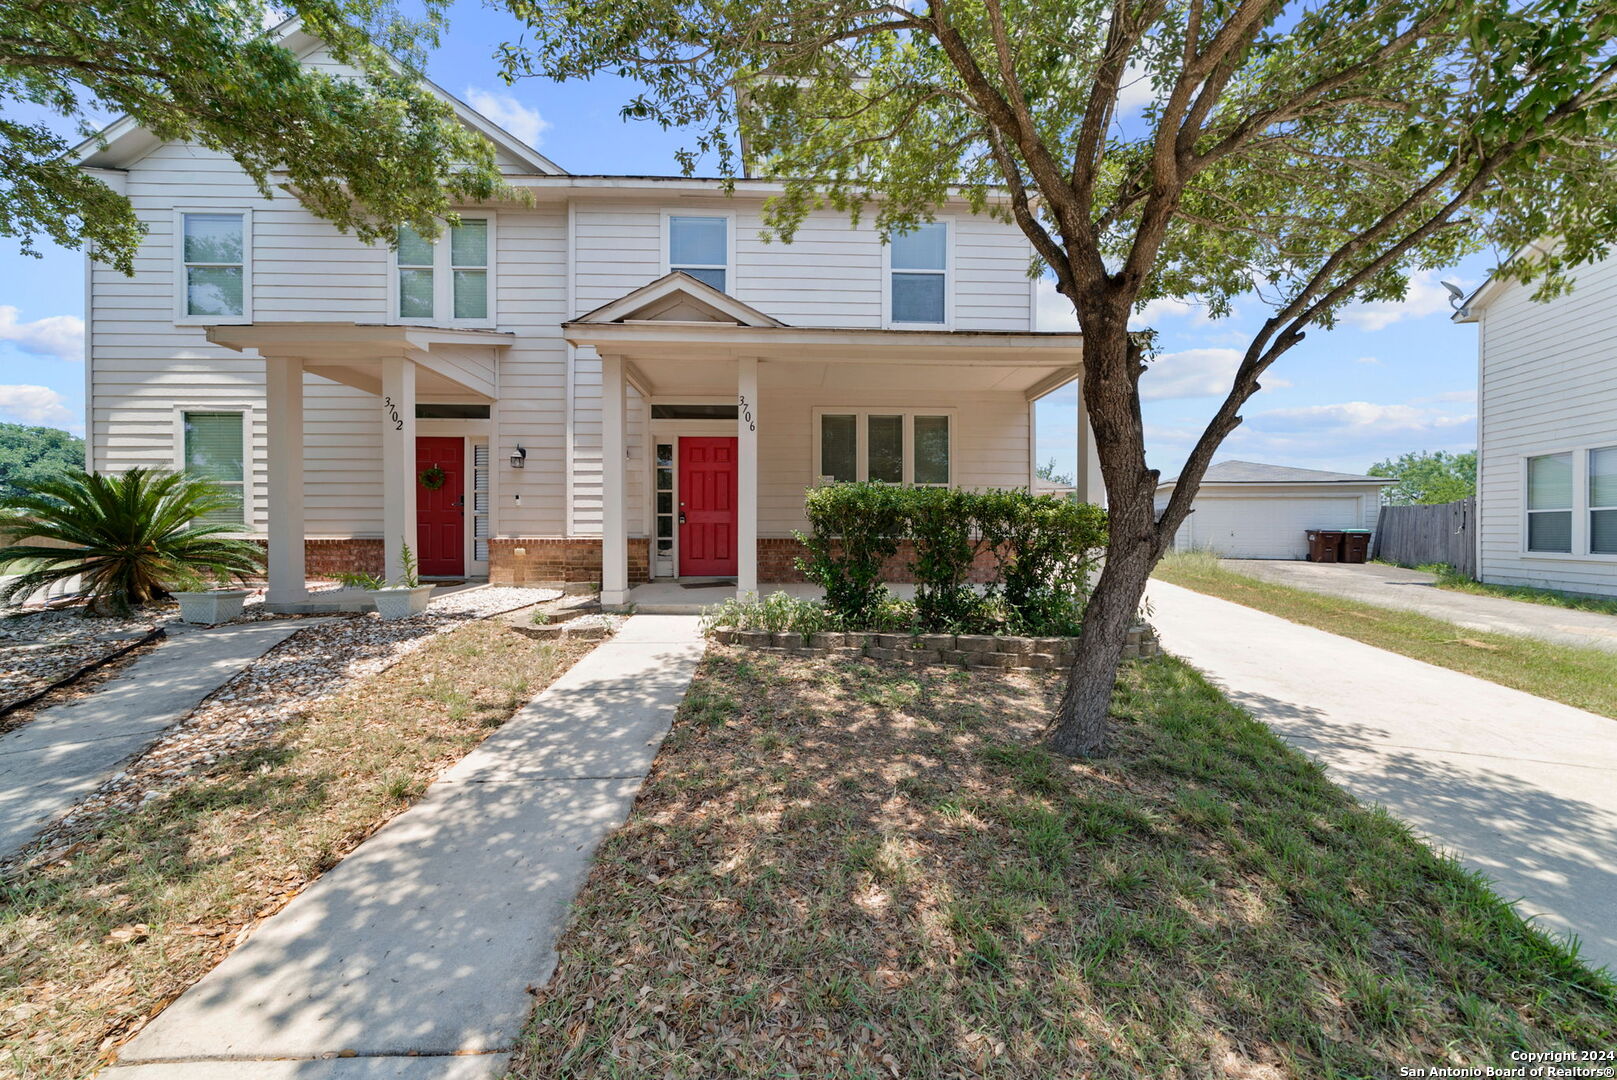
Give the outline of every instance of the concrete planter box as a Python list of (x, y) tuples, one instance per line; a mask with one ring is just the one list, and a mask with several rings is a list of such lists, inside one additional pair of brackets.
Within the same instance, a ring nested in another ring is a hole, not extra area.
[(240, 616), (243, 611), (245, 600), (251, 592), (245, 589), (221, 589), (196, 592), (176, 592), (170, 593), (179, 603), (182, 620), (188, 623), (211, 625), (229, 621)]
[(428, 584), (411, 588), (385, 588), (370, 591), (378, 615), (385, 621), (394, 621), (418, 615), (425, 611), (436, 586)]

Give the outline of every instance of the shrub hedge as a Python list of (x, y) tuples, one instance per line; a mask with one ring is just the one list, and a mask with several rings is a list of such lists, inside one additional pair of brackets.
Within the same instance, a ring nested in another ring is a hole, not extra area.
[[(917, 585), (912, 627), (919, 632), (1002, 632), (1037, 635), (1076, 634), (1079, 629), (1092, 570), (1106, 542), (1106, 515), (1099, 507), (1052, 495), (1035, 495), (1024, 489), (975, 491), (865, 483), (842, 483), (811, 488), (805, 501), (811, 532), (796, 534), (809, 553), (797, 562), (799, 570), (825, 590), (825, 611), (835, 627), (874, 630), (911, 606), (896, 604), (881, 581), (882, 565), (908, 540), (913, 554), (907, 566)], [(984, 550), (993, 554), (997, 572), (980, 592), (969, 583), (973, 565)]]

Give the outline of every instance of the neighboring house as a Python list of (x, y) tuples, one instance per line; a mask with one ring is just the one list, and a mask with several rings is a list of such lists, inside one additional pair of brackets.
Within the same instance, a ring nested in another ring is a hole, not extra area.
[(1478, 395), (1477, 568), (1480, 581), (1617, 596), (1617, 261), (1605, 261), (1578, 270), (1573, 292), (1543, 304), (1530, 300), (1533, 287), (1495, 277), (1483, 285), (1454, 318), (1479, 325)]
[[(396, 251), (347, 237), (287, 196), (264, 200), (230, 158), (197, 146), (160, 140), (124, 119), (81, 149), (83, 165), (128, 195), (148, 230), (131, 279), (94, 262), (88, 267), (87, 459), (93, 470), (176, 465), (214, 477), (240, 496), (232, 520), (268, 543), (271, 604), (305, 604), (305, 580), (355, 568), (399, 574), (402, 543), (412, 544), (425, 575), (516, 583), (602, 581), (605, 602), (623, 603), (632, 584), (654, 577), (734, 577), (741, 591), (792, 578), (805, 489), (826, 478), (980, 487), (1034, 485), (1034, 401), (1082, 375), (1079, 335), (1036, 332), (1029, 244), (1017, 229), (951, 201), (934, 222), (884, 245), (873, 228), (830, 210), (812, 212), (789, 245), (760, 240), (761, 210), (778, 185), (741, 179), (729, 197), (716, 179), (571, 175), (451, 98), (467, 123), (494, 141), (507, 182), (526, 200), (460, 208), (461, 222), (433, 243), (405, 229)], [(1102, 497), (1091, 442), (1080, 435), (1078, 495)], [(311, 64), (332, 64), (319, 42), (290, 26), (283, 39)]]
[[(1233, 460), (1211, 464), (1192, 504), (1192, 512), (1174, 536), (1175, 550), (1210, 550), (1225, 557), (1264, 559), (1306, 559), (1308, 529), (1375, 529), (1383, 487), (1396, 481), (1384, 478)], [(1177, 478), (1171, 478), (1158, 486), (1156, 499), (1159, 511), (1171, 495)]]

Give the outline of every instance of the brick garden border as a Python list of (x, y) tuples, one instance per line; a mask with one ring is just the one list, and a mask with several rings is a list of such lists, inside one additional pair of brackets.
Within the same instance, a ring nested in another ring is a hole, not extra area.
[[(979, 670), (1040, 669), (1067, 667), (1076, 656), (1077, 637), (1022, 637), (1016, 636), (838, 632), (826, 632), (809, 635), (719, 628), (708, 632), (714, 640), (775, 655), (814, 656), (853, 659), (864, 657), (880, 661), (913, 664), (941, 664)], [(1154, 632), (1148, 625), (1130, 629), (1123, 660), (1155, 657), (1160, 650)]]

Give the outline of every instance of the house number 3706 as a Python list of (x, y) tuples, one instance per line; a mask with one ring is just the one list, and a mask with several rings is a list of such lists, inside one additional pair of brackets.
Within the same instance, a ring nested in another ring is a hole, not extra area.
[(390, 395), (384, 398), (384, 415), (394, 424), (395, 430), (402, 430), (403, 426), (402, 419), (398, 409), (392, 401)]
[(744, 395), (738, 395), (738, 402), (741, 413), (741, 419), (747, 423), (749, 431), (756, 431), (756, 424), (749, 403)]

